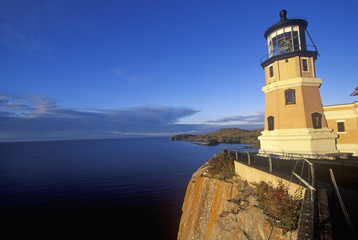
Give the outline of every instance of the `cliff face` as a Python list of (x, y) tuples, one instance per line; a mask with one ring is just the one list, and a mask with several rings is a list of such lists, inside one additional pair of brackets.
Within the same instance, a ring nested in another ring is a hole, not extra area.
[(282, 229), (274, 227), (270, 223), (271, 219), (258, 207), (257, 196), (253, 194), (253, 188), (236, 176), (229, 180), (223, 181), (207, 177), (206, 171), (209, 166), (205, 165), (194, 173), (188, 185), (182, 209), (183, 213), (181, 219), (178, 235), (178, 240), (188, 240), (193, 239), (197, 240), (206, 239), (210, 240), (225, 239), (229, 240), (236, 239), (270, 239), (297, 239), (297, 231), (287, 233), (283, 236)]

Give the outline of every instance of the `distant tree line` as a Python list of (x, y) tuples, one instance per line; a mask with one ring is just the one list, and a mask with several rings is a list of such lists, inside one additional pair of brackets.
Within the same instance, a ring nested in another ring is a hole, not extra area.
[(259, 147), (259, 143), (258, 136), (260, 136), (263, 129), (251, 130), (244, 130), (236, 128), (224, 128), (212, 133), (194, 135), (190, 134), (181, 134), (172, 136), (169, 140), (181, 140), (195, 142), (199, 142), (205, 145), (216, 145), (221, 143), (234, 144), (247, 144), (257, 148)]

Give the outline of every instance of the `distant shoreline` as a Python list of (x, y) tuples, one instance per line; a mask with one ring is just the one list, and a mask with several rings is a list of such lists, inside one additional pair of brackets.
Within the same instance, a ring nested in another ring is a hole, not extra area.
[(191, 134), (180, 134), (170, 137), (170, 141), (177, 141), (179, 140), (193, 142), (199, 142), (197, 144), (210, 146), (217, 145), (221, 143), (232, 144), (246, 144), (251, 145), (256, 148), (259, 148), (259, 143), (258, 136), (260, 136), (263, 129), (249, 130), (245, 130), (237, 128), (224, 128), (215, 132), (204, 134), (193, 135)]

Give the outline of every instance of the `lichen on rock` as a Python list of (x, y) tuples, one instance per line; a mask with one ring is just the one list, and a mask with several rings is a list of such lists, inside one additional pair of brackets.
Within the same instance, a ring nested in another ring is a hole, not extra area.
[(182, 209), (182, 215), (178, 235), (178, 240), (188, 240), (192, 239), (199, 240), (206, 239), (215, 240), (220, 239), (224, 240), (241, 239), (278, 239), (297, 239), (297, 230), (283, 234), (283, 231), (273, 223), (271, 218), (267, 216), (259, 206), (258, 197), (254, 193), (254, 188), (244, 181), (238, 176), (234, 176), (228, 179), (222, 180), (210, 177), (208, 173), (210, 165), (206, 164), (194, 173), (188, 185)]

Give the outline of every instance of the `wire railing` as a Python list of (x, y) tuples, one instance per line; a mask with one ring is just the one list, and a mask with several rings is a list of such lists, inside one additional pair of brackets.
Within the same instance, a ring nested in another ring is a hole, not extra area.
[(310, 161), (302, 157), (298, 158), (297, 155), (291, 155), (289, 158), (287, 153), (284, 159), (280, 158), (275, 154), (266, 154), (266, 156), (260, 153), (260, 155), (246, 151), (238, 153), (235, 150), (235, 157), (237, 161), (244, 163), (248, 165), (256, 168), (270, 173), (282, 177), (286, 176), (286, 179), (292, 182), (294, 182), (300, 185), (305, 185), (309, 191), (310, 201), (310, 221), (306, 224), (311, 224), (309, 234), (313, 233), (311, 239), (318, 239), (319, 237), (318, 225), (319, 225), (318, 207), (317, 188), (315, 171), (314, 166)]
[[(310, 172), (311, 180), (311, 184), (310, 184), (306, 181), (299, 175), (293, 169), (292, 173), (295, 177), (299, 179), (306, 187), (310, 189), (311, 193), (312, 214), (312, 237), (314, 240), (319, 239), (319, 230), (318, 232), (319, 218), (318, 210), (317, 185), (315, 171), (314, 164), (303, 157), (302, 159), (304, 162), (308, 163)], [(302, 176), (302, 172), (301, 170), (301, 174)]]
[[(326, 177), (328, 174), (328, 179), (331, 171), (333, 176), (333, 170), (329, 171), (329, 168), (336, 169), (339, 176), (344, 175), (345, 177), (341, 179), (358, 179), (357, 175), (353, 174), (358, 167), (358, 161), (353, 159), (344, 159), (333, 161), (318, 155), (314, 158), (310, 158), (293, 154), (286, 153), (282, 155), (276, 154), (260, 154), (249, 152), (249, 149), (242, 149), (238, 151), (232, 151), (237, 161), (278, 176), (284, 176), (292, 182), (304, 185), (307, 187), (309, 195), (310, 215), (308, 225), (313, 230), (305, 233), (310, 234), (312, 239), (319, 239), (321, 232), (321, 221), (325, 221), (325, 219), (320, 219), (318, 193), (319, 186), (325, 188), (329, 185), (329, 181)], [(347, 226), (351, 229), (352, 234), (357, 239), (357, 234), (352, 225), (352, 222), (346, 217)], [(333, 187), (334, 188), (335, 195), (338, 200), (340, 205), (344, 206), (342, 198), (338, 197), (339, 195), (338, 187)], [(342, 221), (335, 218), (333, 223), (335, 227), (336, 234), (340, 234), (341, 230), (337, 228), (337, 224), (341, 224)], [(343, 214), (348, 216), (348, 211), (343, 207), (341, 207)], [(341, 184), (345, 185), (344, 180)], [(338, 207), (333, 210), (337, 211)], [(334, 215), (334, 211), (330, 213)]]
[(350, 218), (347, 210), (343, 201), (338, 187), (336, 182), (334, 174), (332, 169), (329, 169), (333, 191), (339, 202), (340, 207), (343, 214), (346, 222), (349, 228), (351, 235), (353, 239), (358, 239), (358, 236), (353, 226), (352, 222)]

